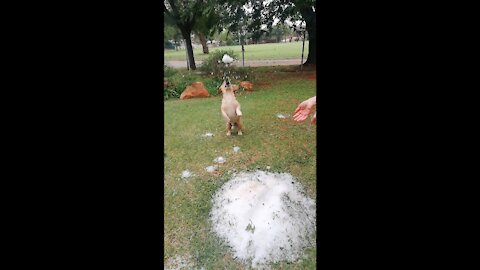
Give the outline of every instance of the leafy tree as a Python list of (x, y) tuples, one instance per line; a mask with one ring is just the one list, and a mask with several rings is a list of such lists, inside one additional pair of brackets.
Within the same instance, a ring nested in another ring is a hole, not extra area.
[(201, 17), (197, 19), (193, 30), (198, 37), (202, 45), (204, 54), (208, 54), (209, 52), (207, 44), (207, 39), (213, 36), (216, 31), (222, 30), (218, 24), (219, 18), (217, 14), (216, 6), (211, 0), (203, 11)]
[(261, 36), (262, 25), (266, 25), (268, 29), (272, 29), (273, 23), (276, 17), (282, 22), (288, 19), (292, 21), (300, 20), (305, 22), (306, 28), (309, 38), (309, 52), (307, 60), (304, 64), (316, 64), (316, 33), (315, 29), (316, 25), (316, 0), (275, 0), (268, 2), (261, 0), (220, 0), (219, 3), (224, 11), (222, 14), (222, 23), (229, 29), (233, 29), (238, 28), (239, 21), (247, 24), (249, 31), (251, 31), (254, 42), (258, 40)]
[(193, 52), (191, 37), (192, 31), (194, 27), (197, 20), (201, 17), (203, 12), (206, 7), (206, 1), (198, 0), (164, 0), (164, 8), (165, 20), (168, 21), (177, 26), (186, 42), (186, 46), (189, 62), (189, 66), (192, 70), (196, 69)]

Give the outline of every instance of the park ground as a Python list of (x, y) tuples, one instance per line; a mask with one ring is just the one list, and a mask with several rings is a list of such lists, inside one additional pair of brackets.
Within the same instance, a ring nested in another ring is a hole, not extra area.
[[(181, 260), (192, 269), (245, 269), (245, 267), (234, 259), (226, 246), (212, 233), (209, 218), (212, 195), (236, 172), (261, 169), (276, 172), (289, 172), (303, 185), (308, 196), (316, 199), (316, 126), (310, 124), (309, 119), (300, 123), (292, 121), (293, 111), (300, 102), (316, 94), (316, 71), (307, 69), (300, 71), (298, 66), (254, 68), (257, 76), (254, 85), (255, 90), (251, 93), (244, 93), (236, 98), (241, 103), (245, 128), (244, 136), (233, 135), (228, 138), (225, 134), (225, 124), (220, 112), (221, 95), (205, 98), (185, 100), (171, 99), (164, 102), (164, 218), (164, 266), (169, 262)], [(283, 262), (272, 265), (272, 269), (316, 269), (316, 247), (307, 248), (299, 261), (292, 263)], [(220, 164), (217, 172), (209, 173), (204, 168), (214, 164), (213, 160), (220, 155), (226, 158), (226, 163)], [(180, 178), (183, 170), (188, 170), (195, 175), (188, 178)], [(241, 147), (239, 153), (233, 153), (233, 146)], [(213, 137), (201, 137), (208, 132), (213, 133)], [(287, 118), (277, 118), (280, 113)]]
[[(302, 42), (292, 42), (290, 43), (280, 43), (258, 44), (254, 44), (245, 46), (245, 66), (266, 66), (289, 65), (300, 65), (302, 56)], [(164, 60), (166, 65), (176, 68), (186, 67), (186, 50), (164, 50)], [(242, 53), (240, 44), (235, 46), (209, 47), (210, 52), (213, 52), (217, 50), (233, 50), (233, 52), (237, 54), (238, 61), (236, 65), (241, 67), (242, 63)], [(195, 62), (197, 67), (201, 65), (202, 61), (206, 59), (210, 54), (204, 54), (201, 48), (193, 49)], [(308, 41), (305, 41), (304, 56), (303, 62), (305, 62), (308, 55)]]

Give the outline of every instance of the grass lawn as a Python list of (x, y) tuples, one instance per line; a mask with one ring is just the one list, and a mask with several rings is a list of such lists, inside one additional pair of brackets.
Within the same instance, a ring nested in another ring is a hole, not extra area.
[[(300, 59), (302, 52), (302, 41), (297, 41), (299, 42), (283, 43), (255, 44), (249, 45), (245, 45), (245, 61), (254, 60), (293, 59)], [(186, 54), (185, 50), (181, 50), (177, 51), (173, 50), (164, 50), (164, 61), (177, 60), (186, 60)], [(231, 46), (213, 47), (209, 48), (210, 53), (216, 50), (233, 50), (241, 60), (242, 54), (240, 44), (235, 46)], [(207, 58), (210, 54), (203, 54), (202, 48), (194, 49), (194, 57), (196, 61), (202, 61)], [(308, 55), (308, 41), (305, 41), (304, 58), (306, 59)]]
[[(309, 119), (301, 123), (294, 122), (291, 117), (296, 106), (302, 101), (316, 94), (315, 71), (294, 72), (292, 67), (262, 67), (257, 69), (258, 74), (254, 92), (237, 97), (242, 107), (245, 130), (243, 136), (233, 135), (228, 138), (225, 134), (225, 124), (220, 112), (221, 96), (199, 99), (165, 101), (164, 116), (164, 173), (164, 266), (168, 260), (181, 256), (191, 263), (193, 269), (245, 269), (245, 266), (235, 261), (228, 250), (211, 231), (209, 216), (212, 195), (231, 177), (232, 170), (240, 171), (261, 169), (266, 171), (266, 166), (271, 166), (270, 171), (291, 173), (303, 185), (310, 198), (316, 198), (316, 126), (310, 124)], [(300, 261), (291, 264), (281, 263), (272, 266), (272, 269), (316, 269), (316, 247), (307, 249)], [(214, 165), (213, 160), (220, 155), (226, 158), (226, 162), (219, 165), (218, 171), (210, 174), (203, 169), (210, 165)], [(183, 170), (188, 170), (194, 173), (193, 177), (184, 179), (180, 177)], [(209, 139), (200, 136), (209, 131), (215, 135)], [(275, 116), (279, 113), (287, 115), (287, 119), (280, 119)], [(232, 152), (235, 145), (241, 148), (239, 153)]]

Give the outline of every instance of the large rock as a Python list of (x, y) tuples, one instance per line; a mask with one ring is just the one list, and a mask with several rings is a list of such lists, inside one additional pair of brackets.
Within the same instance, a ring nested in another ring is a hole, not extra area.
[(240, 81), (240, 84), (243, 88), (245, 91), (253, 91), (253, 84), (251, 82), (247, 81), (242, 81), (241, 83)]
[(186, 87), (186, 88), (182, 93), (180, 97), (180, 99), (187, 99), (199, 97), (208, 97), (210, 96), (207, 90), (203, 84), (202, 82), (195, 82), (190, 85)]

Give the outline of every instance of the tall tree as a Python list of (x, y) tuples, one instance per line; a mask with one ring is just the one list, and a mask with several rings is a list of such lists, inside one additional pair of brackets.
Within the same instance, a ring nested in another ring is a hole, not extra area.
[(202, 12), (206, 6), (205, 3), (207, 1), (197, 0), (164, 0), (164, 13), (167, 20), (170, 20), (177, 26), (186, 42), (186, 48), (189, 62), (189, 66), (192, 70), (196, 69), (195, 61), (194, 59), (191, 35), (197, 19), (202, 15)]
[(203, 11), (201, 16), (197, 20), (193, 30), (199, 38), (202, 45), (204, 54), (208, 54), (209, 52), (207, 44), (207, 39), (214, 35), (215, 31), (220, 31), (222, 30), (218, 23), (219, 19), (217, 12), (218, 12), (216, 6), (213, 2), (208, 2), (207, 5)]

